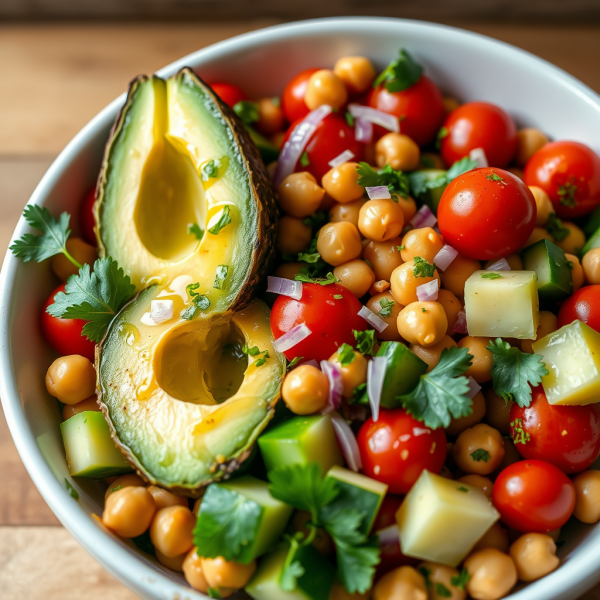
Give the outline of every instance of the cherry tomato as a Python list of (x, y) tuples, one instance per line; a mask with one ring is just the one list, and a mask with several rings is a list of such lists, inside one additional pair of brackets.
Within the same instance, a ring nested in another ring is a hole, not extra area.
[[(331, 169), (329, 162), (346, 150), (350, 150), (354, 155), (353, 161), (359, 162), (363, 160), (364, 150), (364, 145), (355, 139), (354, 128), (349, 126), (344, 117), (335, 112), (325, 118), (317, 127), (305, 148), (308, 163), (305, 167), (298, 161), (295, 171), (307, 171), (314, 175), (319, 185), (323, 176)], [(290, 126), (284, 139), (285, 143), (298, 123), (299, 121)]]
[[(380, 111), (394, 115), (400, 119), (400, 132), (412, 138), (420, 147), (433, 140), (441, 126), (444, 119), (445, 112), (441, 93), (435, 83), (423, 74), (416, 84), (400, 92), (388, 92), (386, 88), (382, 86), (372, 89), (368, 97), (368, 105)], [(376, 138), (380, 137), (388, 131), (376, 125), (374, 132)]]
[(558, 329), (578, 319), (585, 323), (593, 329), (600, 332), (600, 285), (591, 285), (582, 288), (577, 291), (561, 305), (558, 315)]
[(541, 385), (533, 390), (531, 406), (522, 408), (515, 403), (510, 410), (511, 435), (520, 454), (526, 459), (542, 459), (554, 465), (566, 473), (572, 474), (588, 469), (600, 454), (600, 413), (594, 405), (580, 406), (556, 406), (550, 405)]
[(528, 239), (535, 226), (537, 210), (535, 200), (529, 188), (516, 176), (506, 171), (495, 168), (479, 168), (465, 173), (455, 178), (444, 191), (438, 206), (438, 224), (444, 239), (460, 253), (470, 258), (481, 260), (499, 259), (519, 250)]
[(228, 83), (216, 82), (209, 85), (212, 89), (228, 106), (232, 107), (239, 102), (248, 99), (248, 96), (238, 87)]
[(96, 247), (97, 242), (94, 230), (95, 222), (93, 212), (93, 206), (95, 202), (95, 189), (91, 189), (87, 194), (81, 206), (80, 215), (80, 225), (84, 240)]
[(509, 164), (516, 151), (517, 144), (516, 127), (511, 117), (499, 107), (485, 102), (470, 102), (459, 107), (450, 113), (443, 125), (447, 131), (447, 135), (441, 139), (441, 144), (440, 148), (443, 159), (449, 165), (469, 155), (470, 151), (476, 148), (483, 148), (490, 166), (503, 168)]
[(286, 86), (283, 92), (282, 99), (282, 108), (287, 120), (291, 123), (304, 118), (310, 111), (306, 105), (304, 100), (309, 78), (320, 69), (314, 68), (310, 68), (298, 74), (291, 79)]
[(552, 464), (539, 460), (524, 460), (510, 465), (500, 472), (494, 484), (492, 496), (492, 502), (501, 515), (501, 520), (508, 526), (522, 532), (534, 532), (545, 533), (562, 527), (572, 514), (575, 503), (575, 492), (574, 485), (566, 475)]
[(311, 332), (310, 336), (283, 353), (290, 360), (297, 357), (302, 357), (306, 360), (326, 360), (344, 343), (355, 345), (353, 330), (365, 331), (368, 323), (358, 315), (361, 305), (354, 295), (341, 285), (335, 284), (324, 285), (303, 283), (302, 299), (298, 300), (282, 295), (277, 298), (271, 311), (270, 324), (275, 340), (298, 325), (304, 323)]
[(406, 494), (419, 477), (422, 471), (426, 469), (434, 473), (439, 473), (446, 459), (446, 437), (443, 429), (432, 429), (425, 427), (423, 423), (413, 418), (406, 410), (400, 408), (391, 410), (382, 410), (376, 423), (371, 417), (362, 426), (358, 434), (358, 442), (364, 473), (368, 476), (389, 486), (389, 492), (395, 494)]
[(65, 319), (52, 316), (46, 312), (47, 307), (54, 302), (55, 295), (60, 292), (64, 292), (66, 284), (62, 284), (53, 291), (44, 305), (41, 316), (41, 326), (44, 337), (50, 346), (61, 355), (67, 355), (78, 354), (87, 358), (93, 362), (95, 357), (95, 344), (82, 335), (82, 329), (86, 322), (79, 319)]
[(572, 218), (586, 214), (593, 210), (600, 202), (600, 157), (586, 145), (577, 142), (567, 141), (559, 141), (547, 144), (534, 154), (525, 167), (524, 178), (526, 184), (540, 187), (547, 192), (559, 217), (566, 218)]

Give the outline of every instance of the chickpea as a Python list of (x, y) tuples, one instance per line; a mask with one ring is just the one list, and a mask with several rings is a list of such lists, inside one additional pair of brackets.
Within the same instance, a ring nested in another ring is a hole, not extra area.
[(447, 319), (444, 311), (441, 305), (436, 302), (416, 302), (410, 304), (400, 311), (397, 321), (399, 334), (410, 344), (417, 344), (423, 346), (429, 346), (434, 345), (441, 341), (444, 337), (447, 329)]
[(246, 564), (242, 564), (232, 561), (227, 561), (221, 557), (215, 558), (202, 558), (201, 563), (202, 571), (210, 587), (220, 590), (223, 588), (228, 589), (240, 589), (246, 586), (256, 570), (256, 560)]
[(537, 186), (528, 186), (533, 195), (536, 203), (537, 208), (536, 227), (543, 227), (547, 222), (550, 214), (554, 212), (554, 207), (547, 193), (541, 188)]
[[(400, 341), (401, 337), (398, 331), (397, 322), (398, 315), (404, 307), (394, 300), (390, 291), (374, 294), (367, 302), (366, 306), (389, 325), (381, 332), (377, 333), (377, 338), (386, 341)], [(385, 308), (384, 315), (389, 310), (392, 312), (387, 316), (382, 315), (380, 311)], [(382, 301), (384, 299), (388, 301), (383, 303), (385, 306), (382, 308)], [(392, 305), (388, 306), (391, 301)]]
[(462, 305), (456, 296), (451, 292), (441, 288), (438, 292), (438, 296), (437, 300), (443, 307), (447, 317), (448, 323), (447, 335), (451, 337), (454, 333), (453, 329), (458, 319), (459, 312), (463, 310)]
[(359, 351), (354, 351), (354, 357), (350, 363), (344, 365), (340, 362), (339, 355), (339, 348), (328, 360), (338, 365), (340, 369), (343, 387), (342, 395), (346, 398), (351, 398), (356, 387), (366, 382), (367, 376), (367, 360)]
[(501, 434), (495, 429), (486, 424), (480, 423), (471, 428), (465, 430), (458, 436), (453, 449), (453, 458), (459, 469), (468, 474), (473, 473), (484, 475), (490, 474), (498, 468), (505, 454), (504, 441)]
[(425, 580), (421, 574), (415, 569), (409, 566), (401, 566), (389, 572), (379, 579), (372, 590), (372, 596), (373, 600), (391, 600), (395, 599), (410, 600), (427, 600), (428, 596)]
[(460, 105), (459, 101), (455, 98), (450, 96), (443, 96), (443, 101), (444, 107), (446, 114), (448, 114), (460, 106)]
[(296, 275), (300, 273), (301, 269), (307, 265), (297, 262), (292, 263), (285, 263), (281, 265), (277, 268), (275, 272), (275, 276), (292, 280), (294, 280)]
[(573, 482), (575, 487), (576, 497), (574, 515), (579, 521), (590, 524), (600, 521), (600, 471), (591, 469), (581, 472), (574, 477)]
[(76, 404), (95, 394), (96, 380), (96, 372), (92, 363), (85, 357), (78, 355), (71, 355), (61, 357), (55, 360), (48, 369), (45, 380), (47, 392), (65, 404), (72, 405)]
[(520, 347), (523, 352), (529, 353), (533, 353), (532, 344), (536, 341), (557, 330), (557, 316), (548, 311), (539, 311), (539, 324), (536, 333), (536, 340), (520, 340)]
[[(334, 544), (330, 535), (322, 528), (317, 528), (314, 538), (311, 545), (323, 555), (330, 555), (334, 549)], [(306, 527), (306, 523), (312, 520), (311, 514), (306, 511), (296, 511), (293, 516), (291, 522), (291, 527), (294, 532), (302, 532), (305, 536), (310, 533), (308, 528)]]
[(527, 247), (536, 243), (543, 239), (546, 239), (554, 243), (554, 239), (551, 235), (546, 229), (536, 226), (533, 230), (530, 236), (526, 242), (523, 247)]
[(435, 269), (432, 276), (423, 275), (423, 272), (427, 270), (416, 266), (414, 259), (402, 264), (393, 271), (390, 278), (391, 290), (393, 297), (401, 304), (405, 306), (418, 300), (416, 288), (437, 278), (439, 286), (439, 274)]
[(130, 473), (115, 478), (109, 486), (105, 493), (105, 500), (113, 493), (121, 489), (128, 487), (145, 487), (145, 483), (143, 479), (134, 473)]
[(254, 124), (259, 131), (265, 135), (268, 136), (281, 132), (285, 125), (285, 117), (281, 105), (280, 98), (263, 98), (257, 101), (257, 107), (259, 120)]
[(381, 242), (398, 237), (401, 232), (404, 225), (404, 214), (401, 207), (393, 199), (379, 199), (367, 201), (361, 208), (359, 214), (359, 222), (358, 226), (361, 233), (368, 239)]
[(491, 372), (493, 357), (491, 353), (487, 348), (490, 342), (489, 338), (467, 336), (458, 342), (458, 348), (466, 348), (473, 357), (472, 364), (465, 373), (465, 376), (470, 376), (479, 383), (483, 383), (491, 380), (492, 376)]
[(416, 255), (433, 264), (434, 258), (444, 245), (441, 236), (430, 227), (424, 227), (424, 228), (409, 230), (402, 239), (401, 250), (402, 261), (406, 262), (413, 260)]
[(486, 402), (486, 422), (492, 427), (496, 429), (503, 435), (508, 435), (510, 430), (509, 424), (510, 422), (510, 410), (514, 402), (510, 400), (506, 400), (497, 394), (491, 386), (483, 390)]
[(488, 478), (481, 475), (475, 474), (469, 474), (461, 477), (456, 480), (477, 488), (481, 490), (488, 498), (492, 497), (493, 484), (492, 480)]
[(175, 506), (179, 506), (188, 507), (188, 501), (185, 497), (176, 495), (167, 490), (154, 485), (149, 485), (147, 488), (151, 494), (158, 510), (168, 507)]
[(394, 170), (411, 171), (415, 170), (419, 167), (420, 159), (420, 151), (419, 147), (409, 136), (394, 132), (390, 132), (381, 137), (376, 143), (375, 149), (376, 153), (376, 163), (378, 167), (382, 168), (389, 164)]
[(508, 553), (510, 544), (509, 535), (505, 528), (499, 522), (495, 522), (480, 539), (471, 551), (473, 552), (487, 548), (494, 548), (504, 553)]
[(159, 549), (161, 553), (168, 557), (173, 558), (189, 551), (193, 544), (193, 531), (196, 521), (193, 514), (187, 506), (173, 505), (158, 510), (152, 522), (150, 529), (150, 537), (155, 547)]
[[(86, 264), (93, 265), (97, 257), (96, 248), (79, 238), (69, 238), (66, 243), (66, 249), (73, 258), (82, 265)], [(59, 279), (66, 281), (70, 276), (79, 273), (79, 268), (72, 263), (63, 253), (53, 256), (51, 263), (52, 269)]]
[(564, 252), (572, 254), (579, 254), (586, 242), (586, 238), (584, 233), (578, 226), (573, 223), (564, 221), (563, 223), (563, 227), (569, 230), (569, 234), (561, 240), (555, 240), (555, 244), (561, 248)]
[(333, 272), (334, 276), (340, 280), (340, 284), (344, 286), (358, 298), (360, 298), (366, 294), (371, 286), (375, 283), (375, 275), (373, 271), (365, 261), (361, 259), (355, 259), (334, 268)]
[(334, 267), (359, 257), (362, 252), (362, 245), (360, 235), (357, 229), (353, 224), (346, 221), (330, 223), (323, 226), (319, 232), (317, 243), (317, 249), (323, 259)]
[(363, 257), (370, 262), (374, 271), (377, 280), (391, 281), (392, 271), (403, 263), (400, 252), (398, 248), (401, 244), (401, 239), (397, 237), (383, 242), (369, 241), (365, 247)]
[(528, 582), (534, 581), (541, 578), (553, 571), (558, 567), (560, 560), (556, 555), (556, 545), (553, 539), (548, 535), (540, 533), (529, 533), (522, 536), (511, 545), (509, 552), (516, 566), (518, 577), (521, 581)]
[(65, 404), (62, 411), (63, 419), (67, 420), (75, 415), (85, 411), (101, 411), (97, 403), (97, 399), (96, 395), (93, 395), (78, 403), (73, 405), (69, 405)]
[(586, 282), (589, 284), (600, 284), (600, 248), (594, 248), (586, 253), (583, 257), (582, 262), (582, 266)]
[(307, 249), (312, 238), (312, 229), (303, 223), (302, 219), (298, 219), (287, 215), (285, 215), (279, 220), (278, 243), (278, 248), (284, 254), (297, 254)]
[(329, 212), (331, 222), (336, 222), (347, 221), (353, 224), (358, 230), (358, 223), (360, 210), (365, 202), (363, 198), (345, 204), (337, 203), (333, 206)]
[(184, 576), (188, 584), (194, 589), (203, 593), (208, 592), (209, 586), (203, 573), (201, 564), (202, 558), (197, 553), (197, 548), (193, 547), (186, 555), (182, 565)]
[(417, 211), (417, 207), (416, 203), (414, 199), (410, 197), (404, 198), (399, 195), (394, 195), (394, 196), (403, 212), (404, 216), (404, 222), (407, 223), (413, 218)]
[(368, 58), (361, 56), (347, 56), (337, 60), (334, 66), (334, 72), (342, 81), (350, 93), (362, 93), (368, 90), (376, 77), (376, 72), (371, 62)]
[[(522, 260), (518, 254), (512, 254), (504, 258), (507, 262), (512, 270), (523, 270), (524, 268)], [(487, 269), (498, 261), (494, 260), (491, 260), (486, 262), (484, 268)]]
[(422, 360), (428, 364), (427, 372), (431, 371), (440, 361), (442, 350), (457, 347), (456, 343), (452, 338), (445, 334), (441, 341), (434, 345), (430, 346), (423, 346), (416, 344), (412, 344), (409, 349)]
[(515, 157), (515, 161), (519, 166), (524, 167), (531, 157), (546, 144), (550, 141), (549, 140), (546, 135), (536, 128), (525, 128), (517, 131), (517, 149)]
[(357, 183), (359, 176), (357, 169), (359, 165), (355, 162), (346, 162), (338, 166), (330, 169), (322, 178), (322, 186), (328, 195), (338, 202), (343, 204), (357, 200), (363, 196), (365, 192), (365, 188)]
[(317, 183), (315, 178), (308, 172), (291, 173), (284, 179), (279, 188), (279, 194), (278, 198), (279, 204), (283, 211), (293, 217), (300, 218), (308, 217), (317, 211), (324, 196), (325, 192)]
[(102, 519), (103, 524), (120, 536), (127, 538), (134, 538), (145, 532), (150, 526), (156, 510), (152, 496), (145, 487), (129, 486), (112, 492), (106, 499)]
[(327, 402), (329, 391), (329, 382), (326, 375), (316, 367), (309, 365), (300, 365), (294, 369), (285, 377), (282, 388), (282, 396), (289, 409), (296, 414), (304, 415), (316, 413), (324, 408)]
[(341, 78), (332, 71), (327, 69), (322, 69), (317, 71), (309, 78), (304, 98), (307, 107), (312, 111), (322, 105), (328, 105), (334, 108), (339, 108), (346, 103), (348, 95), (345, 85)]
[(573, 284), (573, 293), (579, 289), (583, 286), (584, 282), (584, 273), (578, 257), (573, 254), (565, 253), (565, 256), (571, 269)]
[(419, 573), (427, 573), (427, 577), (429, 594), (429, 600), (441, 600), (442, 598), (453, 600), (465, 600), (467, 592), (452, 584), (452, 578), (456, 577), (460, 574), (457, 569), (443, 564), (431, 562), (423, 562), (418, 567)]
[(451, 292), (458, 298), (463, 298), (464, 292), (465, 282), (473, 273), (481, 268), (480, 262), (476, 260), (467, 258), (459, 254), (455, 258), (452, 262), (441, 275), (442, 283), (443, 287)]
[(494, 548), (486, 548), (471, 554), (464, 563), (464, 568), (468, 571), (470, 578), (467, 584), (467, 593), (476, 600), (497, 600), (503, 597), (513, 588), (517, 581), (517, 572), (514, 562), (510, 556)]
[(432, 169), (446, 170), (447, 167), (442, 157), (438, 153), (426, 152), (422, 152), (421, 155), (421, 161), (420, 168), (425, 169), (434, 168)]
[(450, 435), (457, 436), (465, 430), (472, 427), (482, 421), (485, 415), (486, 408), (485, 399), (482, 393), (478, 392), (472, 399), (472, 413), (459, 419), (452, 418), (450, 424), (446, 429), (446, 433)]
[(183, 563), (186, 557), (186, 553), (175, 557), (168, 557), (160, 552), (156, 547), (155, 550), (155, 554), (158, 561), (163, 565), (172, 570), (179, 572), (183, 572)]

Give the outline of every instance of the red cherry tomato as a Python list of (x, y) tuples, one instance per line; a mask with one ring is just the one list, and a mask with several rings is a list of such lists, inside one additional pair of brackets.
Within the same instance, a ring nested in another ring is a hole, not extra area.
[(228, 106), (232, 107), (239, 102), (248, 99), (248, 96), (238, 87), (228, 83), (216, 82), (209, 85), (212, 89)]
[(283, 92), (282, 99), (282, 108), (287, 120), (291, 123), (304, 118), (310, 111), (306, 105), (304, 100), (309, 78), (320, 69), (314, 68), (310, 68), (298, 74), (291, 79), (286, 86)]
[(95, 222), (93, 212), (93, 206), (95, 202), (95, 189), (91, 189), (88, 193), (81, 206), (80, 217), (80, 225), (84, 240), (96, 247), (97, 242), (94, 230)]
[(406, 494), (425, 468), (434, 473), (439, 473), (444, 463), (447, 449), (445, 432), (442, 428), (433, 430), (424, 426), (422, 422), (415, 420), (405, 409), (394, 409), (392, 410), (382, 410), (376, 423), (370, 417), (362, 426), (358, 434), (358, 442), (364, 473), (368, 476), (389, 486), (389, 492), (395, 494)]
[(283, 353), (290, 360), (297, 357), (302, 357), (306, 360), (328, 360), (342, 343), (355, 344), (353, 330), (365, 331), (368, 323), (358, 315), (361, 305), (354, 295), (341, 285), (335, 284), (324, 285), (304, 283), (301, 301), (282, 295), (277, 298), (271, 311), (270, 324), (275, 340), (296, 326), (303, 323), (312, 331), (308, 337)]
[(511, 435), (520, 454), (526, 459), (542, 459), (554, 465), (566, 473), (572, 474), (588, 469), (600, 454), (600, 413), (594, 405), (580, 406), (553, 406), (548, 403), (543, 388), (538, 387), (533, 390), (531, 406), (522, 408), (515, 403), (510, 410)]
[[(331, 169), (329, 162), (346, 150), (350, 150), (354, 155), (353, 161), (359, 162), (363, 160), (364, 150), (364, 145), (355, 139), (354, 128), (349, 126), (344, 117), (336, 113), (331, 113), (317, 127), (305, 148), (306, 155), (309, 161), (307, 166), (302, 166), (299, 160), (296, 166), (296, 171), (309, 171), (320, 183), (323, 176)], [(298, 123), (299, 121), (290, 126), (284, 139), (285, 143)]]
[(558, 315), (558, 329), (576, 320), (580, 320), (585, 323), (593, 329), (600, 332), (600, 285), (592, 285), (581, 288), (577, 291), (561, 305)]
[(450, 165), (466, 156), (475, 148), (483, 148), (490, 166), (503, 168), (509, 164), (516, 151), (517, 144), (516, 127), (511, 117), (499, 107), (485, 102), (470, 102), (459, 107), (450, 113), (443, 125), (447, 131), (447, 135), (441, 139), (441, 153), (445, 162)]
[(563, 218), (572, 218), (586, 214), (593, 210), (600, 202), (600, 157), (586, 145), (577, 142), (567, 141), (560, 141), (547, 144), (532, 156), (525, 168), (524, 179), (526, 184), (540, 187), (547, 192), (554, 206), (556, 213)]
[(95, 357), (95, 344), (82, 335), (82, 329), (86, 322), (79, 319), (65, 319), (52, 316), (46, 312), (46, 308), (54, 302), (55, 295), (60, 292), (64, 292), (66, 284), (60, 284), (50, 295), (43, 308), (41, 318), (41, 326), (44, 337), (50, 346), (61, 355), (67, 355), (78, 354), (87, 358), (93, 362)]
[(528, 239), (535, 226), (537, 210), (535, 200), (529, 188), (517, 177), (506, 171), (495, 168), (479, 168), (465, 173), (455, 178), (444, 191), (438, 207), (438, 224), (445, 241), (467, 257), (480, 260), (490, 260), (504, 257), (520, 249)]
[[(445, 112), (441, 93), (435, 83), (427, 77), (423, 75), (416, 84), (400, 92), (389, 92), (382, 86), (372, 89), (368, 97), (368, 105), (380, 111), (394, 115), (400, 119), (400, 132), (412, 138), (420, 147), (433, 140), (441, 126), (444, 119)], [(374, 130), (375, 137), (380, 137), (389, 131), (377, 126)]]
[(524, 460), (508, 466), (497, 477), (493, 487), (492, 502), (501, 515), (501, 520), (508, 526), (522, 532), (534, 532), (545, 533), (562, 527), (572, 514), (575, 504), (575, 492), (574, 485), (566, 475), (552, 464), (539, 460)]

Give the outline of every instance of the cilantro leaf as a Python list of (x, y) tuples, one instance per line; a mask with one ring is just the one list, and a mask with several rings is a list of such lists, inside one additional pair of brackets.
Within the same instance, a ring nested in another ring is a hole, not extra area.
[(262, 354), (264, 355), (252, 363), (255, 367), (259, 367), (265, 364), (267, 359), (271, 357), (270, 356), (268, 350), (262, 351), (256, 346), (250, 347), (245, 343), (242, 349), (242, 353), (253, 357)]
[(488, 174), (487, 173), (486, 178), (490, 181), (499, 182), (502, 184), (506, 184), (505, 180), (499, 175), (494, 172), (492, 172)]
[(210, 587), (209, 587), (207, 591), (208, 596), (216, 600), (222, 600), (222, 596), (219, 591), (220, 590)]
[(391, 316), (393, 307), (395, 303), (395, 301), (389, 299), (384, 297), (379, 301), (380, 309), (377, 314), (381, 317), (387, 317)]
[(305, 262), (309, 264), (314, 264), (318, 262), (321, 256), (318, 252), (310, 253), (306, 252), (302, 252), (298, 254), (298, 261)]
[(446, 178), (448, 183), (460, 175), (464, 173), (474, 169), (478, 167), (478, 162), (468, 157), (466, 157), (455, 162), (448, 170), (446, 174)]
[(243, 100), (236, 103), (233, 107), (234, 111), (238, 116), (245, 124), (249, 125), (260, 120), (258, 109), (258, 104), (255, 102)]
[(207, 296), (198, 294), (197, 291), (201, 285), (197, 282), (186, 286), (186, 291), (192, 300), (192, 305), (181, 312), (181, 318), (188, 320), (193, 319), (199, 311), (205, 311), (211, 304)]
[(441, 141), (450, 134), (447, 128), (443, 126), (444, 127), (441, 127), (437, 134), (436, 139), (435, 146), (438, 151), (441, 147)]
[(375, 331), (371, 330), (361, 331), (353, 330), (353, 334), (355, 338), (357, 345), (357, 350), (362, 354), (372, 354), (375, 343)]
[(304, 151), (301, 155), (299, 161), (301, 166), (306, 167), (310, 165), (310, 160), (306, 151)]
[(262, 510), (259, 504), (234, 491), (222, 487), (217, 484), (213, 484), (208, 487), (201, 504), (196, 526), (194, 530), (194, 543), (198, 548), (198, 555), (210, 558), (221, 556), (226, 560), (235, 560), (239, 558), (246, 546), (254, 541), (262, 515)]
[(431, 173), (426, 171), (415, 171), (407, 175), (411, 194), (415, 197), (421, 197), (427, 190), (434, 189), (447, 185), (448, 182), (446, 174), (439, 174), (432, 178)]
[(493, 280), (498, 279), (503, 277), (500, 273), (492, 272), (487, 272), (485, 273), (481, 273), (481, 278)]
[(213, 284), (213, 288), (218, 289), (223, 289), (224, 282), (228, 274), (229, 269), (229, 265), (218, 265), (216, 271), (215, 280)]
[(443, 584), (439, 582), (435, 583), (436, 592), (439, 597), (448, 598), (452, 597), (452, 592)]
[(219, 170), (221, 163), (219, 159), (213, 159), (208, 162), (202, 166), (201, 171), (201, 180), (206, 182), (219, 176)]
[[(314, 229), (319, 229), (325, 224), (329, 221), (329, 217), (328, 213), (320, 212), (315, 212), (303, 220), (303, 224), (310, 227)], [(315, 250), (316, 248), (316, 238), (315, 241)], [(310, 246), (309, 249), (310, 252)]]
[(90, 266), (86, 264), (79, 270), (79, 274), (71, 276), (68, 280), (64, 292), (59, 292), (54, 299), (54, 303), (47, 308), (47, 312), (52, 316), (71, 319), (80, 319), (87, 321), (83, 328), (82, 333), (93, 342), (99, 342), (102, 338), (111, 321), (120, 309), (135, 294), (135, 287), (123, 270), (114, 259), (108, 257), (95, 260), (94, 271), (90, 271)]
[(495, 341), (491, 341), (487, 348), (493, 354), (492, 373), (492, 382), (494, 391), (506, 400), (512, 400), (522, 407), (528, 407), (531, 402), (531, 388), (540, 384), (543, 377), (549, 373), (545, 366), (541, 355), (525, 353), (498, 337)]
[(203, 237), (205, 232), (204, 231), (197, 223), (191, 223), (188, 227), (188, 232), (189, 234), (194, 236), (198, 241), (202, 240)]
[(288, 565), (284, 565), (280, 576), (279, 583), (282, 590), (289, 592), (291, 592), (295, 590), (297, 586), (297, 579), (301, 577), (305, 574), (305, 568), (297, 561), (293, 561)]
[(296, 357), (290, 361), (287, 366), (287, 371), (288, 371), (295, 367), (300, 361), (304, 359), (304, 357)]
[(347, 401), (351, 404), (356, 404), (369, 405), (368, 395), (366, 391), (366, 383), (362, 383), (354, 388), (352, 397)]
[(557, 214), (553, 212), (549, 214), (547, 222), (545, 228), (556, 241), (561, 241), (565, 239), (570, 233), (570, 229), (564, 226), (562, 220), (555, 215)]
[(387, 91), (392, 93), (401, 91), (406, 89), (418, 82), (423, 72), (422, 66), (415, 62), (409, 52), (404, 49), (400, 49), (398, 58), (393, 60), (386, 68), (376, 79), (372, 85), (376, 88), (383, 84)]
[(336, 294), (332, 297), (335, 299), (343, 299), (343, 295), (339, 294)]
[(68, 480), (69, 479), (65, 478), (65, 486), (69, 493), (72, 498), (76, 500), (79, 500), (79, 495), (77, 491)]
[(318, 284), (323, 286), (326, 285), (339, 282), (338, 278), (334, 276), (332, 272), (329, 272), (325, 278), (312, 278), (305, 274), (300, 273), (295, 276), (295, 281), (300, 281), (306, 283), (313, 283)]
[(338, 540), (333, 536), (337, 552), (338, 578), (348, 593), (352, 594), (357, 592), (361, 594), (366, 593), (370, 588), (372, 584), (375, 572), (375, 567), (380, 561), (380, 550), (378, 541), (376, 536), (372, 536), (367, 542), (361, 545), (353, 545)]
[(343, 343), (338, 350), (338, 358), (340, 365), (344, 367), (347, 366), (353, 362), (356, 356), (353, 348), (349, 344)]
[(470, 579), (470, 575), (468, 571), (464, 568), (462, 568), (459, 574), (452, 577), (450, 582), (452, 586), (454, 586), (462, 590), (466, 590), (466, 585)]
[(217, 235), (225, 227), (232, 222), (230, 214), (230, 206), (226, 205), (217, 215), (219, 215), (218, 218), (214, 217), (211, 220), (211, 222), (215, 221), (213, 226), (208, 229), (210, 234)]
[(417, 386), (411, 393), (400, 396), (400, 400), (403, 406), (417, 419), (424, 422), (426, 426), (434, 429), (442, 426), (447, 427), (450, 423), (451, 417), (458, 418), (466, 416), (472, 412), (472, 400), (468, 395), (469, 389), (467, 377), (461, 376), (471, 365), (472, 357), (466, 348), (452, 348), (443, 350), (438, 365), (431, 371), (421, 376)]
[(416, 278), (425, 277), (433, 277), (435, 273), (435, 265), (431, 264), (426, 260), (416, 255), (413, 260), (415, 265), (413, 269), (413, 273)]
[(382, 169), (378, 171), (374, 170), (367, 162), (360, 162), (356, 169), (359, 175), (357, 182), (360, 186), (369, 187), (385, 186), (389, 188), (390, 193), (394, 192), (406, 199), (410, 192), (409, 180), (408, 176), (401, 171), (395, 170), (388, 164)]
[(482, 461), (484, 462), (488, 462), (490, 458), (490, 455), (488, 451), (484, 449), (480, 448), (479, 448), (470, 454), (474, 461), (478, 462)]

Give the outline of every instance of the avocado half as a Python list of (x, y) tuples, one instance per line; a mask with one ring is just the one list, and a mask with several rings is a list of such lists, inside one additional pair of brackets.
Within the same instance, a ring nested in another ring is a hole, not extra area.
[[(111, 132), (97, 188), (97, 198), (94, 209), (100, 254), (114, 257), (138, 288), (139, 294), (115, 317), (96, 353), (99, 403), (117, 446), (144, 479), (185, 495), (198, 496), (206, 484), (227, 477), (249, 456), (254, 442), (273, 415), (285, 370), (285, 358), (274, 350), (267, 305), (251, 298), (269, 267), (275, 245), (277, 212), (273, 191), (256, 147), (236, 115), (187, 67), (168, 80), (143, 76), (135, 78)], [(192, 304), (187, 285), (209, 300), (189, 321), (181, 316)], [(165, 301), (172, 310), (170, 318), (153, 320), (153, 301)], [(231, 221), (221, 228), (213, 228), (227, 207)], [(261, 353), (250, 357), (241, 350), (257, 346)]]

